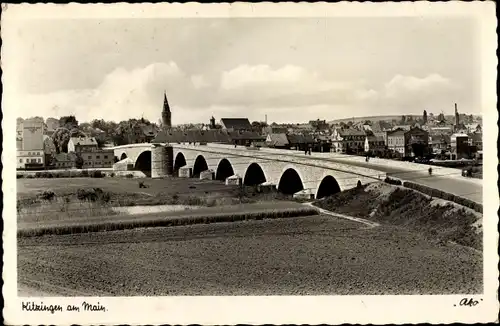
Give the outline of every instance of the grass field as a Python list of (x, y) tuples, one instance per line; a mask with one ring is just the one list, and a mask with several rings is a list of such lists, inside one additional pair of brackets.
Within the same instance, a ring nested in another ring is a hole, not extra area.
[(80, 295), (125, 296), (148, 295), (313, 295), (436, 294), (482, 293), (482, 255), (464, 247), (438, 243), (420, 234), (390, 225), (367, 229), (365, 225), (329, 216), (308, 217), (194, 225), (165, 228), (153, 228), (53, 236), (18, 238), (18, 279), (21, 289), (29, 288), (32, 292), (19, 295), (35, 295), (37, 291), (65, 296)]
[[(161, 194), (190, 193), (201, 193), (222, 192), (229, 193), (235, 190), (235, 187), (225, 186), (222, 182), (205, 180), (175, 178), (163, 179), (139, 178), (134, 179), (118, 178), (73, 178), (69, 179), (17, 179), (17, 190), (18, 198), (28, 197), (45, 190), (49, 189), (61, 195), (73, 193), (79, 188), (98, 187), (106, 191), (118, 194), (141, 193), (153, 196)], [(143, 181), (149, 188), (139, 188), (138, 183)]]
[[(61, 179), (17, 179), (18, 203), (18, 224), (27, 223), (64, 220), (79, 218), (118, 215), (114, 207), (135, 206), (168, 205), (207, 206), (209, 207), (233, 205), (243, 203), (254, 203), (290, 199), (290, 196), (275, 193), (257, 193), (253, 187), (245, 187), (243, 190), (236, 186), (227, 186), (219, 181), (174, 178), (168, 179), (133, 179), (111, 178), (100, 179), (80, 178), (74, 178), (69, 180)], [(84, 200), (78, 197), (78, 192), (83, 190), (95, 192), (95, 187), (103, 194), (94, 201)], [(53, 192), (55, 197), (48, 199), (40, 195), (47, 191)], [(141, 182), (146, 187), (138, 187)]]

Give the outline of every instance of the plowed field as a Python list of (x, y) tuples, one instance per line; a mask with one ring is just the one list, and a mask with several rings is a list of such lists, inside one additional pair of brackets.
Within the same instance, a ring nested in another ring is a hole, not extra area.
[[(159, 228), (26, 238), (18, 238), (18, 275), (21, 295), (35, 295), (33, 291), (63, 296), (82, 295), (132, 296), (155, 295), (308, 295), (381, 294), (441, 294), (482, 292), (482, 255), (468, 248), (454, 245), (440, 245), (421, 235), (399, 227), (384, 225), (370, 229), (362, 224), (329, 216), (310, 217)], [(23, 293), (23, 289), (29, 289), (31, 293)]]

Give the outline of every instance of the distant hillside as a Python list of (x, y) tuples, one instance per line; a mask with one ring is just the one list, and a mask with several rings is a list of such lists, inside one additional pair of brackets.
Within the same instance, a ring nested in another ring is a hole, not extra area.
[[(330, 124), (343, 122), (346, 123), (350, 121), (353, 121), (354, 123), (369, 120), (373, 122), (378, 121), (388, 121), (397, 120), (399, 121), (401, 119), (402, 115), (387, 115), (385, 116), (370, 116), (362, 117), (346, 118), (329, 121)], [(414, 118), (419, 118), (422, 116), (420, 115), (404, 115), (408, 117), (410, 116)]]

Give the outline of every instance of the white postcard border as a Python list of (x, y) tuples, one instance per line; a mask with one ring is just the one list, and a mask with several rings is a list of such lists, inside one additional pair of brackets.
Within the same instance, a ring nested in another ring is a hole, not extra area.
[[(374, 324), (423, 322), (430, 323), (462, 322), (466, 323), (495, 321), (499, 307), (497, 298), (498, 280), (497, 228), (498, 190), (496, 185), (498, 160), (496, 154), (497, 127), (496, 94), (496, 20), (493, 2), (401, 3), (355, 3), (343, 2), (334, 4), (280, 3), (247, 4), (243, 3), (201, 5), (196, 3), (180, 4), (163, 4), (63, 5), (4, 5), (2, 20), (3, 95), (2, 104), (4, 119), (2, 123), (3, 133), (2, 173), (4, 198), (3, 220), (4, 224), (4, 267), (3, 276), (4, 318), (7, 324), (166, 324), (243, 324), (325, 323), (329, 324), (346, 323)], [(469, 17), (480, 20), (481, 28), (482, 80), (482, 94), (484, 130), (484, 245), (484, 294), (478, 295), (424, 296), (330, 296), (234, 297), (124, 297), (102, 298), (17, 298), (16, 197), (15, 163), (11, 158), (16, 156), (14, 143), (16, 111), (10, 105), (9, 78), (16, 78), (9, 69), (8, 60), (15, 52), (15, 38), (8, 32), (9, 21), (15, 19), (103, 18), (122, 17), (149, 18), (206, 17), (328, 17), (381, 17), (412, 16)], [(107, 307), (107, 312), (95, 312), (29, 313), (20, 311), (23, 302), (32, 301), (65, 306), (72, 304), (80, 306), (83, 301), (99, 303)], [(459, 303), (462, 298), (473, 298), (479, 302), (476, 307), (460, 307)]]

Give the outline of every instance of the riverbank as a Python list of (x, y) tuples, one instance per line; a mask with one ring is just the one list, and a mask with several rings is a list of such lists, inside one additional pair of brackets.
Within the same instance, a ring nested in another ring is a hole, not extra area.
[(468, 208), (440, 199), (436, 199), (414, 190), (384, 183), (375, 183), (345, 191), (324, 199), (316, 201), (314, 205), (323, 209), (338, 213), (357, 217), (380, 223), (384, 223), (404, 227), (410, 230), (419, 232), (440, 242), (452, 242), (482, 251), (482, 214)]

